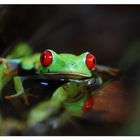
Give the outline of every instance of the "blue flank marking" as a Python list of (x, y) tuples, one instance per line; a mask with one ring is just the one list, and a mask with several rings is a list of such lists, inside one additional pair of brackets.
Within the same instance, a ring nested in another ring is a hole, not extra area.
[(15, 60), (10, 60), (6, 59), (13, 67), (15, 69), (19, 66), (20, 62), (21, 61)]
[(42, 85), (47, 86), (48, 86), (48, 83), (42, 82), (41, 83)]

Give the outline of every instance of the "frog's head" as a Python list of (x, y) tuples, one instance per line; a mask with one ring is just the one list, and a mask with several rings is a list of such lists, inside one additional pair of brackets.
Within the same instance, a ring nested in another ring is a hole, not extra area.
[(74, 79), (78, 79), (87, 78), (92, 76), (92, 71), (95, 67), (96, 63), (96, 59), (93, 54), (92, 54), (88, 52), (82, 53), (82, 54), (78, 56), (71, 54), (64, 53), (58, 54), (52, 50), (49, 49), (45, 51), (40, 55), (40, 61), (41, 65), (39, 69), (39, 73), (42, 75), (50, 76), (59, 76), (62, 78)]

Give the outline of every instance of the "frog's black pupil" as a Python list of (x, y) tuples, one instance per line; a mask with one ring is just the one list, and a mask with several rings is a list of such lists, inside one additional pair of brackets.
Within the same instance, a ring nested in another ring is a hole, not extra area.
[(45, 58), (45, 54), (43, 54), (42, 56), (42, 60), (44, 63)]

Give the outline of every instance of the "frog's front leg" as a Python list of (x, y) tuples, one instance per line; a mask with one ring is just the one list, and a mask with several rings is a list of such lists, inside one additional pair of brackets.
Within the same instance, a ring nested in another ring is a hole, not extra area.
[(18, 76), (15, 76), (13, 80), (14, 80), (14, 85), (16, 92), (16, 94), (5, 96), (4, 98), (8, 100), (15, 98), (22, 97), (24, 101), (25, 104), (28, 105), (29, 105), (28, 96), (28, 89), (25, 90), (23, 86), (22, 81), (23, 78)]
[(103, 65), (96, 65), (95, 70), (98, 72), (104, 72), (112, 76), (117, 76), (119, 72), (119, 69), (114, 68)]

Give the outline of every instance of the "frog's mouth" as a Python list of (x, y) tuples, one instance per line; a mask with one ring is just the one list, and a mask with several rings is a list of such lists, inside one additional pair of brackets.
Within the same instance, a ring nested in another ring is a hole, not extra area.
[(46, 73), (44, 76), (50, 79), (52, 78), (59, 79), (78, 79), (79, 80), (80, 79), (92, 77), (89, 75), (87, 75), (79, 73), (70, 73), (64, 72), (60, 72), (58, 73)]

